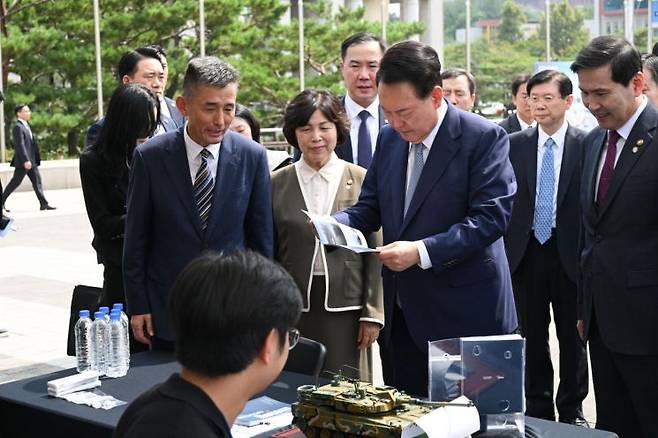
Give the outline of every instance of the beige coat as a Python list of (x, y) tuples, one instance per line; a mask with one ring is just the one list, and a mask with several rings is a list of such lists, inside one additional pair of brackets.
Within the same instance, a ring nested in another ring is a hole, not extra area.
[[(315, 249), (315, 241), (307, 216), (300, 210), (307, 210), (294, 165), (275, 171), (272, 176), (275, 258), (293, 277), (302, 293), (304, 311), (309, 311), (310, 280), (313, 274), (313, 257)], [(357, 254), (342, 248), (324, 248), (320, 245), (326, 257), (326, 274), (325, 311), (336, 312), (361, 309), (361, 320), (384, 324), (383, 295), (380, 263), (374, 254)], [(347, 162), (331, 210), (331, 214), (355, 204), (358, 198), (366, 171), (362, 168)], [(381, 245), (382, 240), (381, 231), (367, 236), (370, 247)]]

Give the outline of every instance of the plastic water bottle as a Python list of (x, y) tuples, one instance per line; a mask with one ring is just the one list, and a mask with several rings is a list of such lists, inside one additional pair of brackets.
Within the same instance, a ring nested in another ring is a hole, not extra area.
[(91, 369), (91, 360), (90, 356), (91, 342), (91, 337), (90, 333), (92, 322), (89, 316), (89, 310), (80, 310), (79, 315), (79, 319), (75, 325), (74, 331), (75, 335), (76, 358), (77, 362), (76, 368), (78, 372), (83, 372)]
[(109, 307), (105, 306), (101, 306), (103, 307), (99, 307), (98, 311), (103, 312), (105, 315), (105, 320), (109, 325), (110, 319), (110, 312)]
[(107, 369), (108, 333), (108, 326), (105, 320), (105, 314), (101, 310), (94, 313), (94, 321), (92, 324), (90, 332), (91, 334), (91, 369), (100, 373), (101, 376), (106, 374)]
[[(129, 319), (127, 315), (123, 310), (123, 303), (114, 303), (112, 311), (116, 310), (120, 310), (121, 314), (121, 320), (124, 324), (126, 329), (126, 341), (129, 349), (130, 344), (130, 340), (129, 336), (130, 332), (130, 324)], [(128, 350), (127, 359), (128, 366), (130, 362), (130, 353)]]
[(128, 369), (126, 357), (126, 352), (128, 347), (126, 343), (125, 327), (121, 320), (121, 315), (118, 311), (111, 312), (109, 328), (109, 354), (107, 370), (107, 376), (112, 378), (121, 377), (127, 374)]

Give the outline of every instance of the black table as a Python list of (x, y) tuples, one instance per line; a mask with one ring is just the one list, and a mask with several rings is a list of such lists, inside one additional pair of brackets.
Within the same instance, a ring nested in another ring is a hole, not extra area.
[[(48, 381), (73, 374), (74, 370), (69, 369), (46, 375), (0, 385), (0, 438), (39, 437), (43, 436), (69, 438), (86, 436), (95, 438), (110, 437), (127, 405), (120, 406), (109, 410), (93, 409), (87, 406), (75, 404), (48, 396), (46, 390)], [(165, 381), (171, 374), (180, 370), (180, 365), (175, 362), (171, 353), (149, 352), (132, 355), (130, 370), (127, 376), (117, 379), (103, 379), (100, 390), (120, 400), (130, 402), (153, 385)], [(540, 433), (541, 438), (615, 438), (616, 434), (580, 428), (542, 420), (526, 417), (526, 424)], [(301, 385), (315, 383), (312, 377), (284, 371), (279, 377), (267, 390), (265, 394), (275, 399), (290, 403), (296, 400), (296, 388)]]

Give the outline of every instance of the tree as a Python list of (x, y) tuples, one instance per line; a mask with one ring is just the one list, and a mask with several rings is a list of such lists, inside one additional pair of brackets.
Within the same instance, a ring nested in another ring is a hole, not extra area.
[[(567, 0), (563, 0), (563, 2), (551, 4), (550, 30), (551, 48), (550, 59), (573, 59), (580, 49), (587, 43), (589, 36), (587, 29), (584, 26), (584, 14), (581, 10), (570, 5)], [(540, 22), (540, 28), (538, 34), (538, 39), (543, 39), (546, 32), (546, 20), (544, 14)]]
[(525, 21), (525, 17), (521, 8), (518, 4), (511, 0), (507, 0), (503, 6), (502, 17), (502, 22), (498, 30), (498, 37), (500, 41), (505, 41), (511, 43), (518, 41), (523, 37), (521, 26)]
[[(447, 41), (454, 41), (456, 30), (460, 28), (465, 28), (466, 16), (465, 6), (463, 0), (449, 0), (444, 2), (444, 35)], [(505, 0), (471, 0), (471, 24), (481, 19), (499, 18)]]

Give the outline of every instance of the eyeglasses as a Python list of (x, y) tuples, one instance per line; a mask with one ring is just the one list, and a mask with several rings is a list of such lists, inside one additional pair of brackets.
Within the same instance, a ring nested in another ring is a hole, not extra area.
[(541, 96), (535, 95), (531, 95), (526, 98), (527, 99), (529, 103), (535, 104), (541, 101), (546, 102), (544, 103), (549, 104), (562, 98), (551, 95), (547, 95)]
[(301, 336), (300, 331), (296, 328), (292, 328), (288, 330), (288, 334), (289, 350), (292, 350), (297, 344)]

